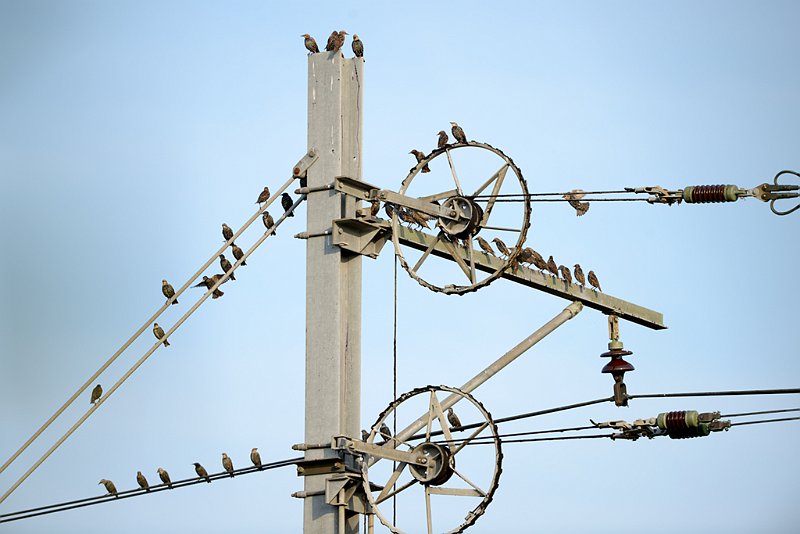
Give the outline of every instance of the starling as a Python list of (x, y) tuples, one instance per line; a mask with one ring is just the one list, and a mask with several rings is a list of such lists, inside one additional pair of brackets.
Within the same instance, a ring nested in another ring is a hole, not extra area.
[(532, 251), (532, 257), (531, 261), (540, 271), (544, 271), (547, 267), (547, 263), (540, 254), (536, 251), (531, 249)]
[(370, 215), (372, 217), (376, 217), (379, 212), (380, 206), (380, 202), (381, 201), (375, 200), (371, 202)]
[(595, 271), (590, 270), (588, 273), (588, 281), (591, 286), (599, 291), (602, 291), (600, 284), (594, 272)]
[[(153, 332), (156, 338), (160, 340), (164, 338), (165, 334), (164, 330), (157, 324), (159, 323), (154, 323), (153, 328)], [(166, 340), (168, 339), (163, 339), (163, 345), (166, 347), (170, 345), (170, 343)]]
[(334, 51), (336, 51), (340, 50), (343, 45), (345, 41), (345, 36), (347, 35), (347, 31), (342, 30), (337, 33), (337, 36), (334, 45)]
[(590, 205), (588, 202), (580, 202), (579, 200), (585, 196), (585, 192), (580, 189), (575, 189), (562, 196), (576, 211), (576, 216), (581, 216), (585, 214), (588, 210)]
[(526, 263), (530, 264), (533, 258), (532, 254), (533, 250), (529, 247), (526, 247), (522, 249), (517, 257), (518, 263)]
[(97, 484), (103, 484), (107, 490), (108, 494), (112, 495), (116, 497), (118, 492), (115, 486), (112, 481), (105, 479), (101, 479), (99, 483)]
[(260, 455), (256, 448), (255, 447), (251, 449), (250, 457), (251, 461), (256, 468), (260, 469), (262, 468), (262, 463)]
[(136, 480), (141, 489), (143, 489), (149, 492), (150, 488), (148, 482), (144, 476), (141, 471), (137, 471)]
[(383, 422), (380, 427), (380, 434), (387, 438), (391, 438), (392, 434), (389, 428), (386, 424), (387, 423)]
[(228, 457), (226, 453), (222, 452), (222, 464), (225, 471), (229, 473), (232, 478), (233, 476), (233, 467), (232, 460)]
[(369, 438), (370, 434), (370, 433), (365, 430), (362, 429), (361, 433), (361, 437), (363, 442), (367, 442)]
[[(191, 287), (206, 287), (207, 289), (211, 289), (219, 278), (223, 275), (215, 275), (215, 277), (211, 278), (204, 276), (201, 282)], [(217, 288), (213, 291), (212, 298), (216, 299), (224, 295), (222, 291)]]
[(325, 50), (328, 51), (334, 51), (337, 38), (338, 38), (338, 32), (334, 30), (330, 35), (327, 41), (326, 47)]
[[(231, 262), (226, 258), (223, 253), (219, 257), (220, 261), (220, 265), (224, 272), (230, 272), (233, 268)], [(229, 279), (231, 280), (235, 280), (235, 275), (231, 272)]]
[(363, 58), (363, 53), (364, 51), (362, 42), (359, 38), (357, 34), (353, 34), (352, 49), (356, 57)]
[(550, 255), (546, 264), (547, 270), (550, 272), (557, 278), (559, 273), (557, 265), (554, 260), (552, 254), (551, 257)]
[(510, 256), (510, 252), (509, 250), (504, 243), (500, 238), (496, 238), (492, 239), (492, 241), (496, 245), (498, 250), (501, 254), (501, 255)]
[(585, 277), (581, 267), (579, 264), (575, 264), (574, 267), (574, 275), (577, 282), (582, 285), (585, 285)]
[(448, 409), (447, 418), (451, 426), (450, 429), (460, 428), (462, 425), (459, 418), (454, 411), (452, 407)]
[[(162, 292), (168, 300), (174, 296), (175, 294), (174, 288), (164, 279), (162, 279)], [(173, 305), (178, 303), (177, 299), (172, 302)]]
[(423, 214), (415, 210), (409, 210), (409, 214), (416, 224), (423, 228), (430, 229), (426, 215)]
[(391, 219), (393, 215), (395, 212), (395, 208), (392, 204), (386, 203), (384, 205), (384, 210), (388, 217)]
[[(294, 202), (288, 193), (283, 193), (281, 199), (281, 204), (285, 212), (289, 210), (292, 206)], [(293, 217), (294, 215), (292, 212), (287, 215), (289, 217)]]
[(559, 265), (559, 270), (563, 279), (564, 279), (567, 285), (570, 285), (572, 282), (572, 278), (570, 270), (565, 266), (561, 265), (560, 267)]
[[(232, 253), (235, 258), (237, 261), (242, 259), (244, 255), (244, 254), (241, 248), (234, 243), (232, 243), (231, 246)], [(242, 261), (241, 265), (243, 266), (247, 265), (246, 261)]]
[(256, 203), (261, 204), (267, 202), (270, 197), (270, 192), (268, 187), (264, 187), (263, 191), (260, 194)]
[(210, 483), (210, 478), (206, 470), (200, 463), (196, 462), (193, 463), (193, 464), (195, 468), (195, 471), (198, 476), (198, 477), (203, 478), (205, 479), (207, 483)]
[(307, 50), (311, 53), (319, 53), (319, 49), (315, 39), (308, 34), (303, 34), (302, 37), (304, 37), (304, 43)]
[(160, 478), (163, 483), (168, 485), (168, 487), (172, 488), (172, 483), (170, 479), (170, 477), (166, 470), (162, 469), (164, 468), (159, 467), (157, 471)]
[(462, 128), (455, 122), (451, 122), (451, 130), (454, 137), (458, 143), (462, 143), (466, 144), (467, 140), (464, 132)]
[(441, 149), (445, 147), (447, 145), (449, 138), (448, 139), (448, 134), (443, 130), (442, 130), (438, 132), (438, 139), (437, 148)]
[(97, 384), (92, 391), (90, 400), (90, 404), (94, 405), (100, 398), (102, 395), (102, 386), (99, 384)]
[[(274, 227), (275, 225), (273, 217), (270, 215), (268, 211), (265, 211), (262, 216), (262, 219), (263, 223), (267, 230), (268, 230)], [(272, 235), (276, 235), (276, 231), (273, 231)]]
[(222, 226), (222, 233), (225, 241), (230, 241), (233, 237), (233, 231), (227, 224), (223, 223)]
[[(420, 151), (414, 149), (409, 152), (409, 153), (414, 155), (418, 163), (425, 159), (426, 156)], [(431, 172), (429, 167), (427, 163), (421, 170), (422, 173), (427, 173)]]
[(487, 253), (493, 256), (496, 256), (490, 244), (484, 239), (477, 235), (476, 239), (481, 249)]

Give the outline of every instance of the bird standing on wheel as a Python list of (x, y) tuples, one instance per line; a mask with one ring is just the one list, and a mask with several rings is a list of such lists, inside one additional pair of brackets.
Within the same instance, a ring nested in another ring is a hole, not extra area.
[(458, 144), (459, 143), (465, 144), (468, 142), (466, 138), (465, 134), (462, 128), (455, 122), (450, 122), (451, 126), (451, 131)]
[(438, 137), (437, 148), (441, 149), (445, 147), (447, 144), (449, 140), (449, 138), (447, 134), (444, 130), (442, 130), (438, 132)]
[[(414, 155), (416, 159), (418, 164), (426, 158), (425, 154), (418, 150), (413, 149), (408, 153)], [(427, 163), (426, 163), (421, 170), (422, 173), (427, 173), (431, 172), (431, 171)]]

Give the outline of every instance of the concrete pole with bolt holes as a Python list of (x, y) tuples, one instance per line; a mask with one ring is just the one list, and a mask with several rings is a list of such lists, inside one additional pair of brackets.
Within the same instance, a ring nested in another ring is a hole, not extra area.
[[(330, 234), (307, 239), (306, 313), (305, 443), (329, 442), (334, 435), (359, 436), (361, 361), (361, 301), (362, 257), (333, 245)], [(362, 176), (362, 108), (363, 58), (345, 59), (339, 51), (311, 54), (308, 59), (308, 150), (315, 149), (320, 158), (307, 171), (307, 186), (312, 188), (331, 184), (338, 175), (360, 180)], [(304, 534), (359, 534), (359, 515), (346, 511), (342, 531), (338, 507), (327, 504), (325, 494), (327, 474), (304, 476)], [(307, 201), (307, 232), (311, 236), (329, 231), (334, 219), (355, 217), (356, 200), (331, 190), (309, 193)], [(322, 459), (325, 449), (305, 451), (305, 460)]]

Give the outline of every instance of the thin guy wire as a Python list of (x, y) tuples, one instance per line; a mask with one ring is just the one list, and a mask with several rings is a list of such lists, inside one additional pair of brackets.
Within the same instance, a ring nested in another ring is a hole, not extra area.
[[(94, 505), (147, 494), (157, 493), (161, 491), (170, 490), (207, 482), (206, 477), (197, 477), (173, 482), (171, 488), (166, 484), (152, 485), (149, 490), (139, 489), (123, 491), (114, 496), (109, 494), (34, 508), (0, 515), (0, 523), (10, 522), (42, 515), (88, 506)], [(238, 476), (297, 464), (304, 459), (300, 457), (262, 465), (260, 469), (256, 467), (248, 467), (232, 471), (234, 476)], [(214, 473), (208, 477), (210, 481), (232, 478), (228, 472)]]
[(739, 417), (757, 415), (778, 413), (795, 412), (800, 411), (800, 408), (793, 408), (791, 409), (784, 409), (772, 410), (760, 411), (744, 413), (726, 414), (720, 415), (721, 418), (735, 417)]
[(792, 388), (790, 389), (745, 390), (718, 391), (702, 392), (665, 393), (647, 394), (635, 394), (626, 396), (628, 399), (645, 398), (661, 398), (684, 397), (719, 396), (759, 395), (784, 394), (800, 394), (800, 388)]
[(788, 417), (786, 418), (764, 419), (765, 420), (748, 421), (744, 422), (732, 423), (731, 426), (741, 426), (757, 424), (768, 423), (789, 421), (800, 420), (800, 417)]
[(0, 504), (14, 491), (67, 439), (82, 425), (107, 398), (111, 395), (146, 361), (163, 342), (169, 338), (176, 329), (180, 327), (219, 286), (226, 281), (230, 275), (235, 271), (266, 238), (273, 234), (276, 229), (296, 208), (306, 198), (304, 194), (274, 223), (276, 224), (267, 230), (245, 254), (234, 264), (232, 269), (224, 274), (217, 283), (212, 286), (165, 334), (163, 338), (157, 341), (116, 383), (43, 455), (0, 499)]
[(49, 419), (0, 467), (0, 474), (35, 440), (81, 395), (142, 333), (149, 326), (192, 284), (218, 257), (265, 209), (290, 185), (294, 178), (292, 178), (262, 207), (234, 235), (232, 239), (221, 248), (177, 291), (175, 295), (164, 304), (103, 364)]

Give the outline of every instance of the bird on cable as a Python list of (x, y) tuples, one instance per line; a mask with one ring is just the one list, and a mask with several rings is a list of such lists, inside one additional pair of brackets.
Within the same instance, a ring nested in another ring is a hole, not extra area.
[(588, 281), (591, 286), (602, 292), (599, 281), (598, 280), (594, 271), (590, 270), (588, 273)]
[(137, 471), (136, 480), (141, 489), (143, 489), (149, 492), (150, 488), (148, 482), (145, 477), (142, 473), (141, 471)]
[(458, 143), (462, 143), (466, 144), (467, 140), (464, 132), (462, 128), (455, 122), (450, 122), (451, 126), (451, 131), (454, 137)]
[(262, 467), (262, 463), (260, 455), (257, 449), (258, 448), (253, 447), (251, 451), (250, 456), (251, 461), (256, 468), (261, 469)]
[(442, 130), (438, 132), (438, 139), (437, 148), (441, 149), (445, 147), (447, 144), (449, 140), (448, 134), (443, 130)]
[(462, 425), (460, 420), (454, 411), (452, 407), (448, 408), (447, 417), (448, 421), (451, 425), (450, 429), (460, 428)]
[(391, 437), (393, 435), (392, 434), (388, 426), (387, 426), (385, 422), (383, 422), (380, 427), (380, 434), (387, 438)]
[(537, 251), (533, 250), (531, 251), (533, 252), (531, 261), (533, 265), (537, 267), (541, 271), (547, 270), (547, 263)]
[(547, 261), (546, 266), (548, 271), (552, 273), (554, 277), (558, 278), (559, 271), (558, 270), (557, 264), (556, 264), (552, 255), (550, 255)]
[(506, 245), (505, 244), (501, 239), (496, 237), (497, 238), (492, 239), (492, 242), (496, 244), (498, 251), (502, 254), (500, 255), (510, 256), (510, 252)]
[(234, 470), (232, 460), (228, 457), (226, 453), (222, 452), (222, 464), (225, 471), (229, 473), (232, 478), (233, 476), (233, 472)]
[[(294, 202), (288, 193), (283, 193), (281, 199), (281, 204), (285, 212), (289, 210), (292, 206)], [(287, 215), (289, 217), (293, 217), (294, 215), (292, 212)]]
[(370, 433), (365, 430), (362, 429), (361, 432), (361, 437), (363, 442), (367, 442), (369, 438)]
[(261, 204), (267, 202), (270, 197), (270, 193), (269, 188), (265, 186), (263, 190), (260, 194), (256, 203)]
[[(204, 276), (201, 282), (191, 287), (204, 287), (208, 289), (211, 289), (219, 278), (215, 278), (223, 276), (221, 275), (215, 275), (215, 277), (211, 278)], [(214, 290), (212, 295), (212, 299), (217, 299), (225, 294), (218, 288)]]
[[(174, 296), (175, 294), (174, 288), (164, 279), (162, 279), (162, 292), (168, 300)], [(178, 303), (177, 299), (172, 302), (173, 305)]]
[(585, 192), (580, 189), (575, 189), (562, 196), (562, 198), (566, 199), (571, 206), (576, 210), (576, 215), (581, 216), (585, 214), (588, 210), (591, 205), (587, 202), (580, 202), (579, 200), (585, 196)]
[[(262, 216), (262, 221), (266, 229), (268, 230), (274, 227), (275, 225), (274, 220), (270, 213), (267, 211), (265, 211)], [(277, 235), (275, 230), (272, 234), (273, 235)]]
[[(244, 254), (241, 248), (234, 243), (232, 243), (231, 246), (232, 253), (235, 258), (237, 261), (242, 259), (244, 255)], [(243, 266), (247, 265), (246, 261), (242, 261), (241, 265)]]
[(103, 390), (101, 385), (97, 384), (93, 389), (91, 393), (90, 404), (94, 405), (100, 398), (102, 395)]
[(153, 328), (153, 332), (156, 338), (160, 340), (163, 338), (163, 345), (166, 347), (170, 345), (170, 343), (164, 338), (165, 334), (164, 330), (157, 324), (159, 323), (154, 323)]
[(207, 471), (200, 463), (196, 462), (193, 463), (193, 464), (195, 468), (195, 471), (198, 476), (198, 477), (203, 478), (205, 479), (207, 483), (210, 483), (210, 478)]
[(362, 41), (359, 38), (357, 34), (353, 34), (353, 39), (351, 45), (356, 58), (363, 58), (364, 49)]
[(168, 472), (164, 469), (160, 467), (159, 467), (157, 471), (160, 478), (163, 483), (169, 485), (167, 486), (171, 488), (173, 487)]
[(496, 255), (490, 244), (484, 239), (477, 235), (476, 239), (481, 249), (488, 254), (493, 255), (491, 256), (496, 256)]
[(116, 497), (118, 492), (115, 486), (112, 481), (105, 479), (101, 479), (99, 483), (97, 484), (103, 484), (107, 490), (108, 494), (112, 495)]
[(560, 267), (559, 265), (559, 270), (563, 279), (565, 280), (566, 284), (566, 285), (570, 285), (572, 282), (572, 278), (571, 273), (568, 267), (561, 265)]
[(222, 226), (222, 233), (225, 241), (228, 241), (232, 239), (234, 233), (233, 231), (227, 224), (223, 223)]
[(574, 268), (574, 275), (577, 282), (582, 285), (585, 285), (585, 277), (582, 269), (580, 265), (575, 263)]
[[(425, 159), (425, 154), (418, 150), (413, 149), (408, 153), (414, 155), (418, 163), (419, 163)], [(431, 172), (430, 167), (426, 164), (421, 170), (422, 173), (427, 173)]]
[(378, 200), (373, 200), (371, 203), (370, 212), (370, 216), (372, 217), (376, 217), (379, 212), (380, 208), (380, 201)]
[(315, 39), (306, 33), (300, 36), (305, 38), (304, 39), (305, 48), (311, 53), (319, 53), (319, 49)]
[[(220, 260), (220, 265), (223, 270), (227, 273), (233, 269), (231, 262), (226, 258), (225, 258), (224, 254), (220, 254), (219, 258)], [(231, 280), (235, 280), (235, 277), (233, 273), (231, 273), (229, 279)]]

